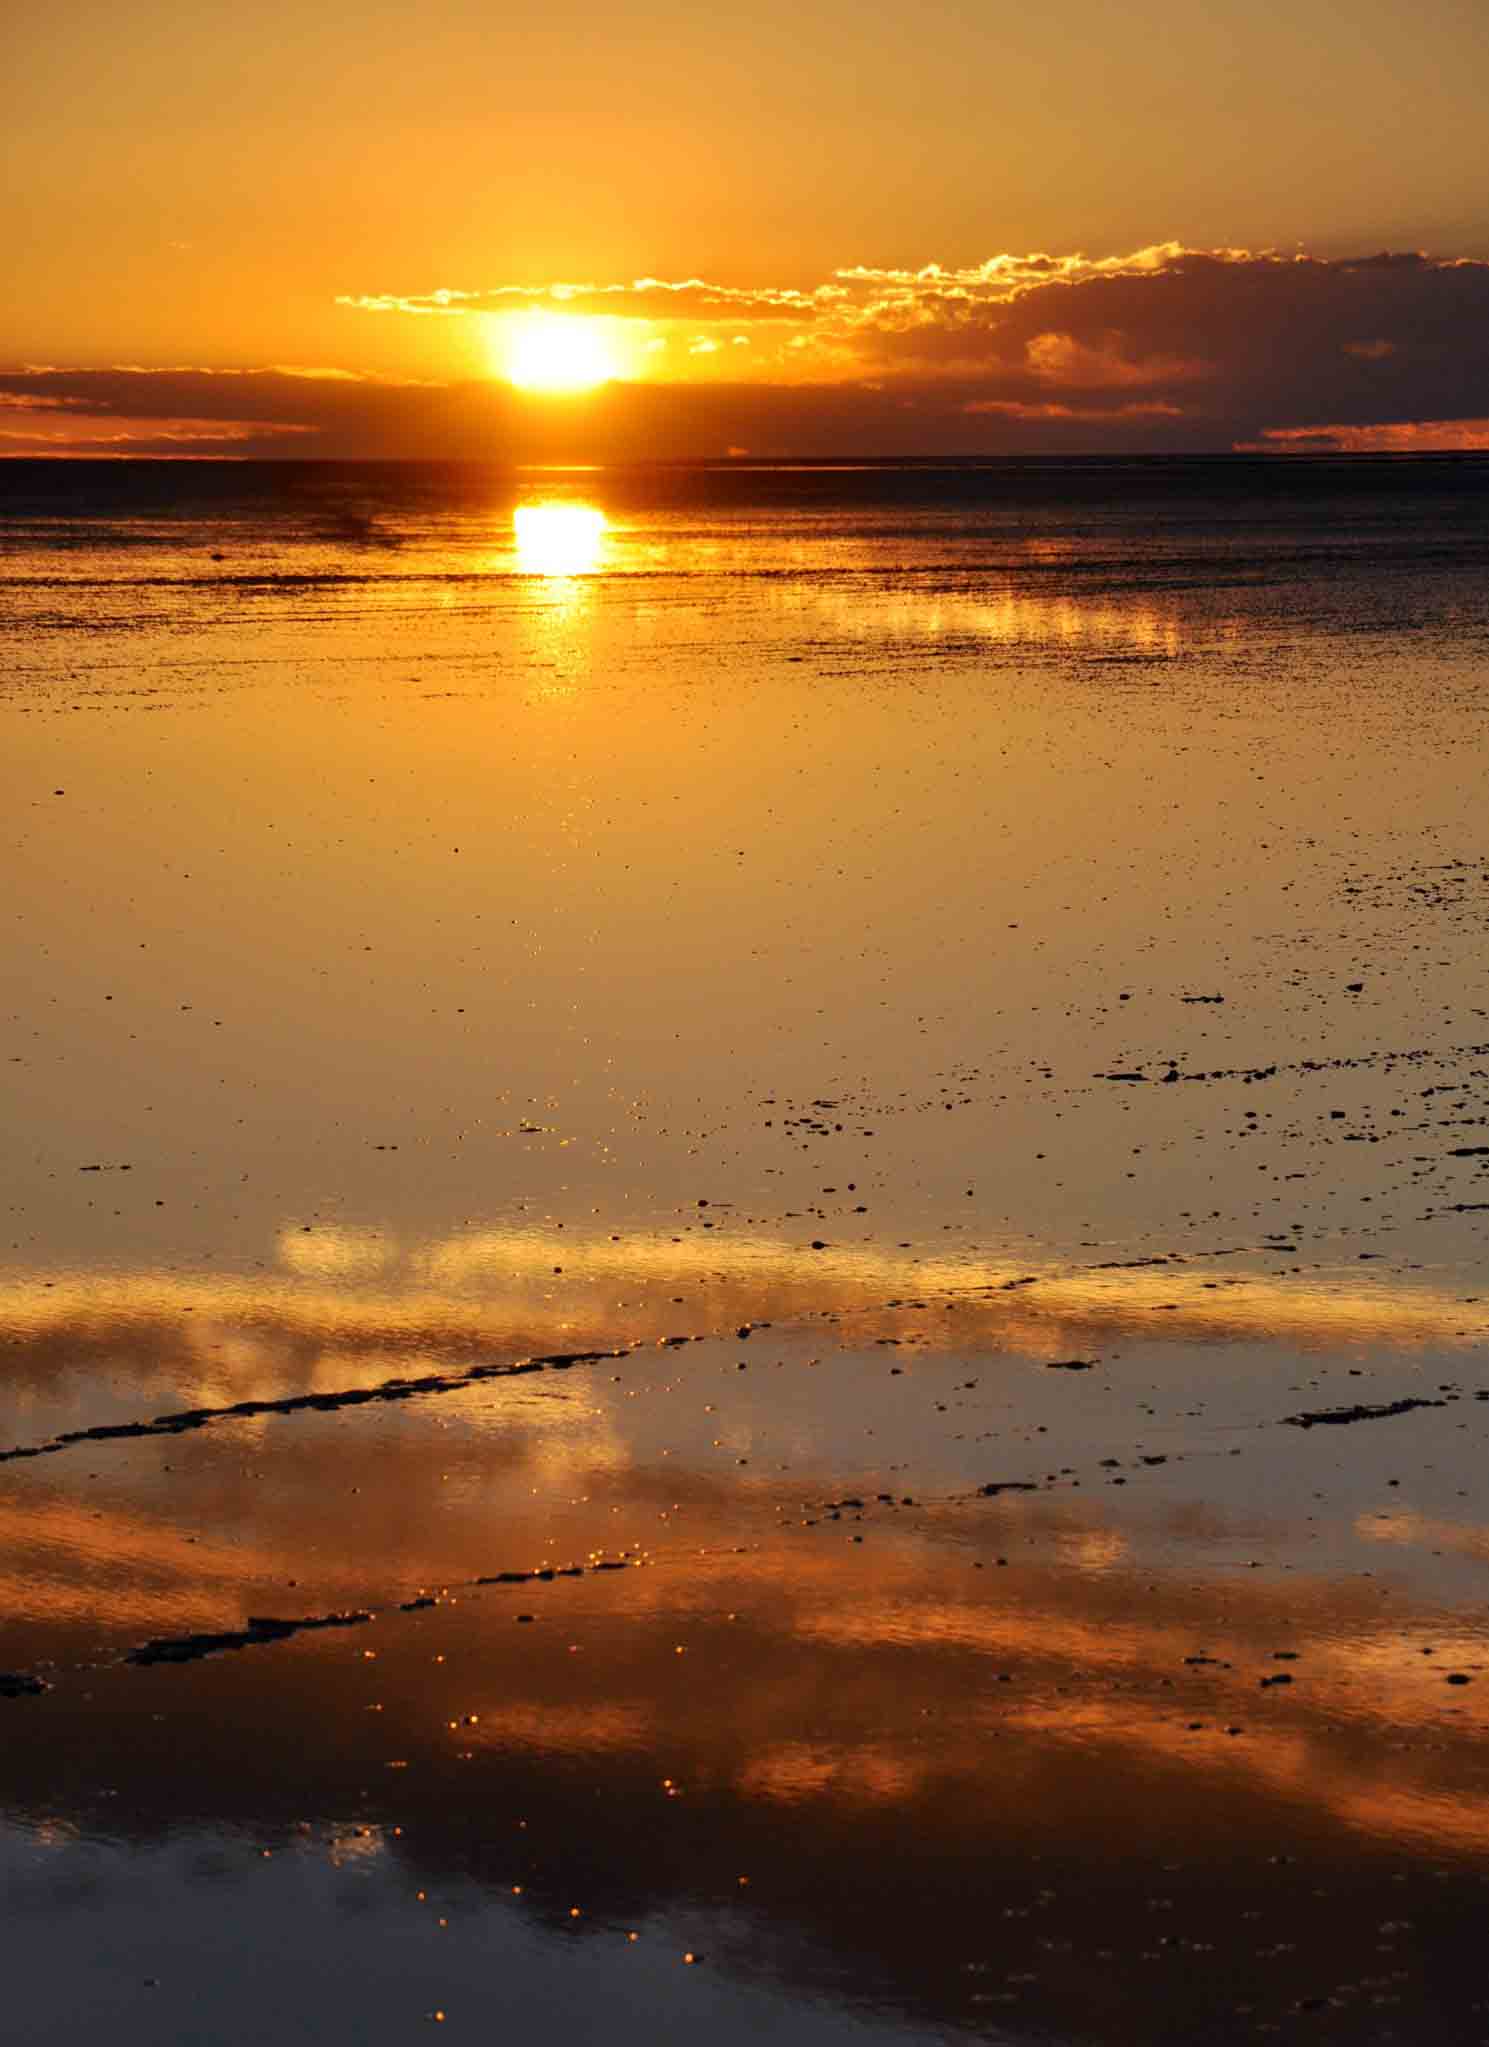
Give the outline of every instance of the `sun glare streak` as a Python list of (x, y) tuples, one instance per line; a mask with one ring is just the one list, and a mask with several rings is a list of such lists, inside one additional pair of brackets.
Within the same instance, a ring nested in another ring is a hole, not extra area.
[(605, 514), (595, 506), (569, 502), (541, 502), (517, 507), (513, 515), (515, 546), (518, 568), (526, 573), (554, 577), (569, 577), (593, 573), (600, 567), (607, 528)]
[(620, 352), (606, 320), (532, 311), (494, 321), (492, 346), (496, 370), (518, 389), (549, 393), (581, 392), (595, 388), (621, 375)]

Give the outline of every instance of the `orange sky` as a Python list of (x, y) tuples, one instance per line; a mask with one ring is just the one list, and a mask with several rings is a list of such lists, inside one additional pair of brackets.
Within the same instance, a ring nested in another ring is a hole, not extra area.
[[(823, 0), (722, 15), (661, 0), (617, 9), (571, 0), (537, 9), (436, 0), (413, 16), (380, 0), (344, 15), (273, 0), (250, 12), (77, 0), (61, 15), (26, 0), (8, 10), (0, 85), (0, 175), (11, 200), (0, 333), (0, 449), (314, 453), (481, 452), (623, 455), (661, 440), (667, 453), (955, 450), (1292, 444), (1321, 430), (1458, 444), (1486, 439), (1485, 272), (1420, 270), (1416, 277), (1238, 262), (1237, 250), (1328, 259), (1425, 248), (1444, 258), (1489, 258), (1482, 101), (1489, 59), (1480, 0), (1392, 0), (1139, 1), (1131, 7), (861, 9)], [(629, 409), (617, 393), (583, 420), (532, 404), (491, 414), (471, 392), (502, 371), (490, 317), (558, 285), (598, 290), (549, 302), (608, 315), (614, 369), (652, 394)], [(98, 387), (17, 378), (34, 364), (73, 370), (338, 370), (377, 385), (361, 407), (303, 376), (238, 409), (175, 384)], [(786, 385), (836, 390), (828, 417), (768, 397)], [(421, 398), (389, 398), (431, 384), (460, 392), (454, 420)], [(1197, 278), (1184, 250), (1226, 251), (1229, 276)], [(655, 394), (678, 385), (715, 391), (671, 414)]]

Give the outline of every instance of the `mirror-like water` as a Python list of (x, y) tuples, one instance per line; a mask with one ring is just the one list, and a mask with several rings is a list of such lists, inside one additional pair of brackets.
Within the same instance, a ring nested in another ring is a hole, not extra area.
[(0, 471), (0, 1078), (7, 1152), (0, 1220), (0, 1846), (11, 2019), (28, 2040), (396, 2040), (415, 2027), (821, 2041), (972, 2033), (1002, 2040), (1482, 2039), (1477, 1926), (1489, 1864), (1484, 1568), (1489, 1098), (1483, 465), (1286, 462), (519, 476), (435, 470), (6, 464)]

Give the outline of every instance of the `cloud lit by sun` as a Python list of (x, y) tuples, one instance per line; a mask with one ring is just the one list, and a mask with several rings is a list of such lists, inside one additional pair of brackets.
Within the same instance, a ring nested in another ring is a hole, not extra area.
[(492, 365), (495, 373), (522, 390), (551, 393), (575, 393), (594, 389), (625, 374), (625, 352), (614, 332), (615, 322), (604, 319), (531, 310), (520, 314), (499, 316), (490, 322)]

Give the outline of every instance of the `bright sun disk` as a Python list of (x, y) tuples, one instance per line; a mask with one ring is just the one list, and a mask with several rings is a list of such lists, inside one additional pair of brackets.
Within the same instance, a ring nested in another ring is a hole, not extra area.
[(502, 319), (496, 349), (501, 373), (517, 388), (550, 393), (577, 392), (592, 389), (619, 375), (621, 366), (605, 321), (576, 316), (534, 311)]

